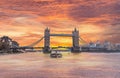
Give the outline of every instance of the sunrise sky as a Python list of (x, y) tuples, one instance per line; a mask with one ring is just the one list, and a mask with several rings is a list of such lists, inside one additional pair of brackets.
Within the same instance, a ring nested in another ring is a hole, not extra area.
[[(70, 34), (72, 30), (76, 27), (78, 30), (79, 28), (80, 35), (86, 42), (99, 40), (101, 41), (108, 40), (112, 42), (119, 42), (120, 44), (120, 35), (119, 37), (120, 31), (120, 0), (0, 0), (0, 36), (6, 35), (12, 38), (20, 43), (20, 45), (28, 45), (40, 39), (44, 34), (44, 30), (47, 26), (48, 27), (51, 29), (51, 33), (68, 33)], [(51, 43), (54, 43), (51, 45), (71, 45), (71, 38), (57, 37), (51, 37)], [(43, 42), (42, 42), (39, 45), (43, 46)]]

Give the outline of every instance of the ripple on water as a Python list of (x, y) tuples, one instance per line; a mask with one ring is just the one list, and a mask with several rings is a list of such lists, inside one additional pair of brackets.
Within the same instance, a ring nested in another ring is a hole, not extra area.
[(0, 74), (1, 78), (119, 78), (120, 76), (120, 64), (119, 60), (120, 58), (120, 54), (118, 53), (114, 54), (98, 53), (82, 53), (78, 54), (68, 53), (61, 53), (63, 54), (63, 58), (50, 58), (48, 53), (46, 56), (45, 54), (41, 53), (37, 52), (39, 53), (26, 53), (15, 55), (5, 55), (0, 57)]

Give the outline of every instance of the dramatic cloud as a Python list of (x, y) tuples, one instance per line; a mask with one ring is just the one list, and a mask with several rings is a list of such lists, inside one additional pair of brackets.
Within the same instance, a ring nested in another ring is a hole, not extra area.
[[(34, 42), (41, 38), (44, 34), (44, 30), (47, 26), (48, 27), (51, 29), (51, 33), (71, 33), (71, 32), (75, 27), (79, 29), (81, 37), (85, 39), (87, 41), (94, 41), (99, 40), (103, 41), (105, 40), (109, 40), (113, 42), (120, 42), (119, 40), (120, 38), (119, 36), (120, 32), (119, 33), (120, 27), (120, 1), (118, 0), (103, 0), (99, 1), (93, 0), (0, 0), (0, 36), (7, 35), (18, 41), (21, 45), (27, 45)], [(71, 45), (71, 40), (70, 38), (66, 38), (66, 40), (62, 40), (65, 38), (61, 38), (62, 41), (55, 41), (57, 37), (55, 38), (51, 38), (51, 43), (60, 45), (61, 44), (67, 45)], [(38, 45), (41, 45), (42, 47), (43, 42)]]

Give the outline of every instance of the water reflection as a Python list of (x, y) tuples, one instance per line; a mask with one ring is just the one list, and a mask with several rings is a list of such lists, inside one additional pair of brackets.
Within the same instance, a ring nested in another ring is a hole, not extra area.
[(37, 52), (39, 53), (27, 53), (15, 55), (8, 55), (0, 56), (0, 78), (119, 78), (120, 76), (119, 71), (120, 73), (120, 62), (119, 64), (120, 54), (118, 53), (113, 54), (97, 53), (81, 53), (77, 54), (69, 53), (61, 53), (63, 54), (63, 58), (50, 58), (49, 54), (45, 54), (41, 53)]

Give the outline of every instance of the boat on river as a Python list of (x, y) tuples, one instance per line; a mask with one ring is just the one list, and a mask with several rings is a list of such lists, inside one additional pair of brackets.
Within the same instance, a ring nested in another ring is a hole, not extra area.
[(50, 57), (55, 58), (62, 58), (62, 54), (59, 52), (56, 51), (54, 52), (55, 51), (51, 52)]

